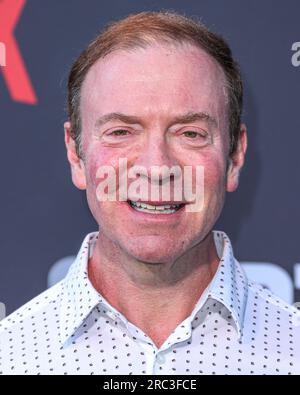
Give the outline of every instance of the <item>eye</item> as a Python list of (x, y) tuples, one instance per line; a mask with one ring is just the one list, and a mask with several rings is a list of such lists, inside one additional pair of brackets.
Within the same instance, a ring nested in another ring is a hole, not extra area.
[(195, 139), (198, 138), (202, 139), (206, 138), (206, 133), (202, 132), (202, 133), (195, 131), (194, 131), (190, 130), (192, 131), (187, 131), (183, 132), (183, 134), (186, 138), (187, 137), (191, 139)]
[(116, 136), (124, 136), (130, 133), (128, 132), (130, 131), (123, 129), (118, 129), (120, 130), (115, 130), (109, 133), (109, 135)]
[(194, 138), (198, 137), (198, 133), (194, 131), (187, 131), (183, 133), (186, 137), (193, 138)]
[(211, 143), (211, 135), (206, 130), (194, 128), (192, 129), (186, 129), (182, 131), (181, 132), (181, 136), (183, 143), (194, 147), (204, 147)]

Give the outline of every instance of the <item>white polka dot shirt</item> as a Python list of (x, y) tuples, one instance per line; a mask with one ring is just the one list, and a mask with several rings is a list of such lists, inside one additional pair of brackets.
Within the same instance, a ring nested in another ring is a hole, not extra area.
[(98, 234), (94, 232), (87, 235), (76, 258), (65, 279), (28, 303), (0, 323), (0, 374), (111, 374), (140, 375), (205, 374), (300, 374), (300, 318), (296, 309), (287, 305), (259, 285), (249, 282), (242, 268), (233, 255), (230, 241), (224, 232), (214, 231), (214, 238), (220, 261), (219, 267), (213, 279), (196, 304), (190, 316), (182, 321), (159, 349), (143, 331), (131, 323), (95, 290), (88, 278), (87, 271), (88, 260), (92, 253)]

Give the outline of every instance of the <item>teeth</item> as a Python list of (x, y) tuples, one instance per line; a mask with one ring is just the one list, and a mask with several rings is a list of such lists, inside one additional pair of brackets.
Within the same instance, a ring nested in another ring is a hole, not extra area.
[(170, 207), (169, 205), (162, 205), (160, 206), (155, 206), (156, 210), (162, 210), (160, 211), (167, 209), (171, 208)]
[(176, 212), (176, 211), (180, 206), (180, 204), (166, 205), (152, 205), (140, 202), (130, 201), (131, 205), (138, 211), (148, 212), (151, 211), (153, 215), (154, 214), (170, 214)]
[(155, 206), (149, 205), (150, 204), (141, 203), (141, 206), (140, 207), (150, 210), (155, 210)]

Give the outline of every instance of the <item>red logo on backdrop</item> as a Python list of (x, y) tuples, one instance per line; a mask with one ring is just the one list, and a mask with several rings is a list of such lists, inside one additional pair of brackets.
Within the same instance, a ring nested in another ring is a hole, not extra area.
[(28, 104), (37, 104), (37, 98), (33, 88), (23, 59), (16, 40), (13, 33), (16, 26), (20, 18), (24, 6), (27, 0), (0, 0), (0, 42), (5, 45), (5, 67), (0, 67), (6, 84), (11, 97), (14, 101), (21, 102)]

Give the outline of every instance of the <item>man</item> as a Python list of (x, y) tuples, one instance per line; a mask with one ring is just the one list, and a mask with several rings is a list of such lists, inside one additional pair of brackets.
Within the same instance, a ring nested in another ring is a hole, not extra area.
[[(296, 312), (261, 287), (248, 281), (239, 263), (234, 259), (230, 242), (225, 233), (212, 230), (223, 208), (226, 193), (236, 190), (244, 161), (247, 144), (246, 126), (241, 123), (242, 99), (242, 85), (239, 70), (226, 43), (200, 23), (171, 12), (146, 12), (131, 16), (111, 25), (89, 45), (74, 64), (69, 77), (69, 120), (65, 124), (65, 140), (74, 184), (80, 189), (86, 190), (89, 207), (99, 226), (99, 231), (87, 235), (75, 261), (65, 279), (17, 311), (1, 323), (0, 342), (0, 371), (4, 374), (240, 374), (287, 374), (300, 373), (299, 329)], [(179, 200), (175, 192), (175, 182), (180, 187), (188, 178), (188, 173), (193, 175), (188, 184), (192, 190), (202, 185), (189, 200), (184, 194)], [(103, 169), (113, 169), (118, 177), (115, 184), (103, 187), (105, 179)], [(140, 169), (135, 173), (144, 190), (130, 188), (134, 181), (124, 173), (134, 168)], [(158, 198), (142, 198), (155, 183), (158, 188)], [(172, 189), (169, 199), (163, 198), (161, 189), (165, 183)], [(182, 177), (177, 174), (163, 172), (167, 168), (183, 170)], [(197, 178), (197, 169), (202, 169), (202, 180)], [(120, 159), (125, 160), (125, 169), (121, 167)], [(156, 180), (151, 171), (156, 168)], [(192, 168), (193, 173), (183, 171), (188, 168)], [(201, 194), (202, 200), (194, 204)]]

